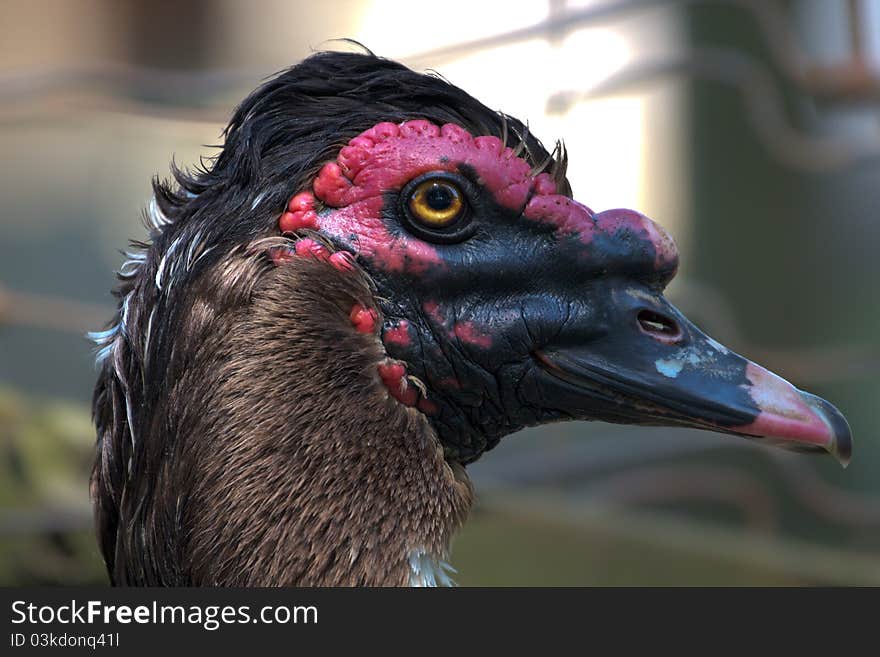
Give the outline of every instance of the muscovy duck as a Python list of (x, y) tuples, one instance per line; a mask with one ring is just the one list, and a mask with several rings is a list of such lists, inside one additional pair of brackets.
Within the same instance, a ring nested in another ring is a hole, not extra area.
[(102, 364), (93, 404), (98, 437), (91, 487), (99, 541), (112, 582), (124, 585), (426, 585), (451, 583), (445, 566), (451, 537), (467, 515), (473, 493), (464, 467), (522, 427), (565, 419), (684, 426), (781, 441), (798, 449), (828, 451), (845, 463), (851, 451), (851, 433), (840, 411), (720, 345), (689, 322), (661, 293), (679, 265), (675, 243), (661, 227), (633, 210), (595, 212), (573, 199), (565, 174), (567, 153), (559, 143), (549, 153), (520, 121), (489, 109), (447, 81), (369, 54), (318, 53), (261, 85), (234, 112), (218, 156), (192, 172), (173, 168), (173, 182), (154, 181), (151, 241), (134, 250), (120, 272), (118, 314), (108, 330), (95, 335)]

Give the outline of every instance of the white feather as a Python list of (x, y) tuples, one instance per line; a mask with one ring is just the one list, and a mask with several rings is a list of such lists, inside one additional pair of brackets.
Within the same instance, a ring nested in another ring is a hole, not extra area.
[(410, 567), (409, 586), (414, 587), (453, 587), (457, 585), (451, 578), (449, 574), (458, 572), (451, 565), (429, 554), (422, 547), (410, 552), (408, 559)]
[(260, 192), (255, 198), (251, 204), (251, 208), (252, 210), (256, 208), (258, 204), (262, 201), (265, 196), (265, 192)]
[[(183, 236), (179, 236), (174, 240), (165, 253), (162, 258), (156, 273), (155, 280), (156, 287), (159, 291), (163, 291), (163, 286), (166, 267), (170, 259), (174, 254), (176, 250), (181, 244)], [(176, 266), (176, 261), (173, 261), (171, 267), (171, 271), (168, 278), (173, 279), (174, 275), (174, 269)]]
[(150, 222), (155, 229), (160, 231), (172, 222), (167, 218), (159, 207), (155, 197), (155, 196), (151, 198), (148, 208), (148, 215)]

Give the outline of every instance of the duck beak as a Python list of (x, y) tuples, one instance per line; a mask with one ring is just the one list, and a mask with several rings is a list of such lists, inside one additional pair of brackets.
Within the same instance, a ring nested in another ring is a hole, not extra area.
[(565, 347), (547, 346), (533, 353), (541, 372), (541, 402), (569, 416), (630, 424), (686, 426), (768, 440), (780, 446), (801, 451), (821, 451), (830, 453), (845, 467), (849, 462), (852, 449), (852, 432), (842, 413), (830, 403), (796, 387), (768, 370), (732, 352), (700, 331), (662, 298), (657, 296), (649, 308), (634, 302), (625, 314), (633, 321), (622, 322), (580, 346), (571, 334), (564, 341)]
[(747, 361), (746, 376), (750, 383), (749, 394), (760, 412), (753, 422), (735, 429), (745, 435), (786, 441), (794, 446), (825, 451), (832, 455), (845, 467), (849, 464), (852, 450), (852, 432), (843, 414), (829, 402), (808, 392), (797, 389), (788, 382), (762, 367)]

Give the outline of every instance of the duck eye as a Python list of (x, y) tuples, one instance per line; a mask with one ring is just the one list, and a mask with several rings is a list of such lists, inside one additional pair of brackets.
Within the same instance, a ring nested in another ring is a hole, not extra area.
[(460, 218), (465, 208), (465, 204), (461, 190), (452, 182), (440, 179), (441, 180), (426, 180), (417, 185), (411, 193), (408, 202), (409, 211), (414, 219), (429, 228), (444, 228), (451, 225)]
[(406, 229), (411, 233), (426, 241), (441, 243), (459, 243), (474, 234), (476, 225), (470, 221), (470, 199), (475, 198), (475, 191), (470, 182), (455, 173), (434, 171), (427, 173), (412, 180), (401, 190), (400, 201), (402, 220)]

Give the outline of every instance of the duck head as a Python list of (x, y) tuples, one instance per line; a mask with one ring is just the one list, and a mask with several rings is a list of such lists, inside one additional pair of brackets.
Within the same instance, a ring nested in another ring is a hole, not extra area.
[(279, 230), (293, 237), (306, 236), (293, 251), (316, 257), (338, 248), (358, 262), (375, 282), (377, 308), (353, 310), (353, 321), (371, 332), (375, 328), (364, 318), (383, 318), (378, 330), (390, 360), (380, 365), (380, 375), (393, 396), (429, 416), (449, 458), (471, 463), (503, 436), (524, 427), (559, 420), (596, 420), (632, 424), (686, 426), (773, 440), (795, 449), (830, 452), (845, 464), (851, 453), (851, 433), (839, 410), (724, 347), (696, 327), (663, 296), (664, 289), (677, 271), (679, 256), (673, 239), (654, 221), (630, 209), (595, 212), (573, 198), (564, 175), (564, 152), (561, 147), (536, 167), (526, 141), (472, 133), (457, 124), (415, 119), (398, 123), (380, 122), (349, 141), (291, 201), (279, 220)]
[(852, 446), (849, 428), (838, 410), (716, 343), (685, 318), (662, 294), (679, 265), (675, 243), (659, 225), (631, 209), (596, 212), (574, 198), (565, 175), (566, 154), (560, 145), (550, 153), (518, 120), (491, 110), (452, 84), (371, 55), (320, 52), (263, 84), (234, 113), (220, 154), (195, 171), (173, 170), (173, 182), (154, 181), (150, 242), (138, 246), (121, 270), (116, 319), (97, 335), (101, 368), (93, 404), (98, 438), (91, 490), (101, 547), (113, 582), (125, 584), (397, 584), (438, 580), (422, 576), (447, 555), (449, 539), (465, 517), (472, 496), (464, 467), (521, 427), (562, 420), (599, 420), (619, 423), (686, 426), (779, 441), (796, 449), (828, 451), (846, 463)]

